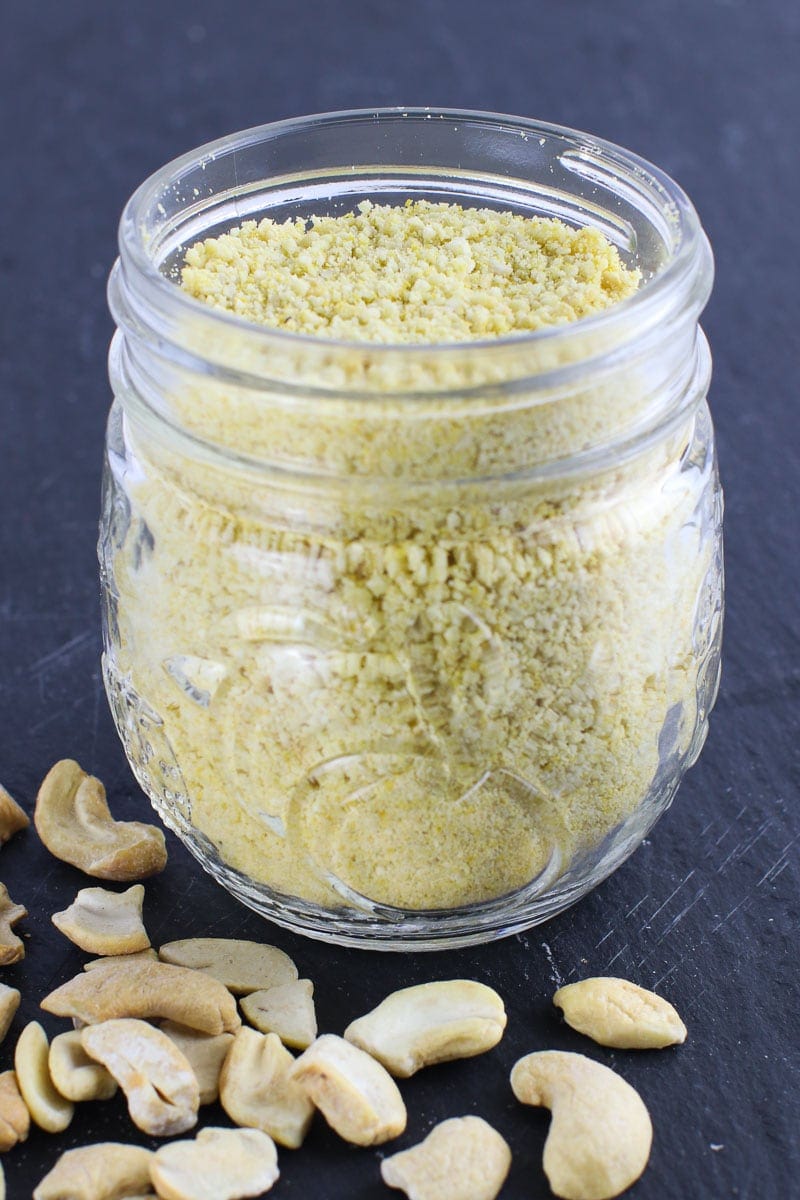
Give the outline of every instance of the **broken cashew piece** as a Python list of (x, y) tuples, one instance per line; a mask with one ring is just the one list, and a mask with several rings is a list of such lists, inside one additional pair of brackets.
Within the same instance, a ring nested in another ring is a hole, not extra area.
[(34, 824), (44, 845), (56, 857), (95, 877), (120, 882), (129, 882), (145, 878), (164, 869), (167, 859), (164, 835), (157, 827), (139, 822), (123, 822), (114, 820), (109, 810), (103, 785), (98, 779), (90, 776), (73, 760), (65, 759), (53, 766), (40, 787), (34, 811)]
[(0, 783), (0, 844), (5, 844), (15, 833), (30, 825), (30, 819), (20, 805), (15, 801), (4, 787)]
[(77, 1018), (89, 1024), (125, 1017), (148, 1019), (168, 1019), (208, 1034), (237, 1031), (241, 1024), (234, 998), (222, 984), (198, 972), (148, 959), (99, 964), (89, 971), (81, 973), (48, 995), (40, 1004), (44, 1010), (59, 1016)]
[(392, 993), (373, 1010), (350, 1024), (344, 1033), (345, 1039), (369, 1053), (397, 1077), (407, 1078), (426, 1065), (478, 1055), (492, 1048), (501, 1039), (507, 1020), (502, 999), (492, 988), (471, 980), (452, 980), (412, 986)]
[(35, 1123), (46, 1132), (57, 1133), (66, 1129), (71, 1122), (74, 1112), (74, 1105), (57, 1091), (50, 1076), (49, 1067), (49, 1048), (47, 1036), (42, 1026), (37, 1022), (30, 1022), (23, 1030), (16, 1044), (14, 1062), (17, 1082), (20, 1092)]
[(145, 888), (140, 884), (135, 884), (122, 893), (115, 893), (99, 887), (80, 889), (73, 902), (66, 910), (52, 914), (52, 922), (64, 935), (86, 952), (98, 955), (122, 956), (148, 949), (151, 943), (142, 922), (142, 908)]
[(11, 928), (17, 921), (28, 915), (24, 906), (16, 904), (12, 901), (5, 885), (0, 883), (0, 966), (14, 963), (23, 959), (25, 955), (24, 944)]
[(220, 1075), (220, 1101), (227, 1114), (237, 1125), (260, 1129), (284, 1147), (297, 1148), (302, 1144), (313, 1116), (314, 1107), (301, 1086), (289, 1076), (296, 1061), (274, 1032), (264, 1035), (244, 1026), (236, 1035)]
[(161, 945), (158, 952), (161, 961), (206, 973), (219, 981), (235, 994), (245, 994), (296, 980), (298, 976), (297, 968), (291, 958), (277, 947), (252, 941), (220, 938), (189, 938)]
[(161, 1024), (161, 1029), (185, 1056), (196, 1076), (200, 1091), (200, 1106), (217, 1101), (219, 1093), (219, 1080), (222, 1067), (235, 1036), (231, 1033), (224, 1033), (217, 1035), (205, 1034), (170, 1021), (166, 1021)]
[(383, 1143), (402, 1133), (406, 1126), (407, 1114), (402, 1097), (394, 1081), (382, 1065), (363, 1050), (335, 1035), (321, 1035), (295, 1062), (289, 1076), (298, 1082), (314, 1105), (320, 1110), (328, 1123), (343, 1139), (357, 1145), (367, 1146)]
[(502, 1136), (490, 1125), (480, 1117), (469, 1116), (446, 1120), (435, 1126), (422, 1142), (383, 1160), (381, 1167), (382, 1178), (387, 1185), (405, 1191), (410, 1200), (495, 1200), (507, 1176), (511, 1162), (511, 1151)]
[(622, 1049), (657, 1049), (685, 1042), (687, 1034), (686, 1027), (673, 1006), (663, 998), (625, 979), (610, 977), (592, 977), (561, 988), (553, 996), (553, 1003), (562, 1010), (566, 1024), (604, 1046)]
[(109, 1099), (117, 1092), (117, 1083), (105, 1068), (87, 1055), (83, 1047), (80, 1031), (71, 1030), (56, 1036), (50, 1045), (48, 1062), (51, 1078), (56, 1088), (65, 1098), (74, 1102)]
[(19, 1142), (27, 1139), (30, 1123), (29, 1111), (19, 1089), (15, 1072), (10, 1070), (0, 1074), (0, 1152), (6, 1152)]
[(544, 1150), (543, 1166), (553, 1193), (564, 1200), (608, 1200), (617, 1196), (637, 1180), (647, 1166), (652, 1140), (652, 1126), (648, 1112), (638, 1093), (611, 1069), (580, 1054), (557, 1051), (531, 1053), (518, 1061), (511, 1072), (511, 1085), (517, 1099), (525, 1104), (549, 1107), (553, 1114)]
[(260, 1130), (207, 1127), (199, 1132), (195, 1140), (174, 1142), (156, 1151), (151, 1166), (151, 1177), (159, 1196), (165, 1200), (237, 1200), (260, 1195), (271, 1188), (279, 1176), (276, 1148), (271, 1138)]
[(122, 1143), (105, 1142), (85, 1146), (64, 1152), (52, 1169), (41, 1181), (33, 1193), (33, 1200), (120, 1200), (124, 1197), (132, 1197), (148, 1192), (151, 1186), (150, 1166), (154, 1153), (141, 1147)]
[(80, 1032), (83, 1048), (90, 1057), (103, 1064), (125, 1093), (131, 1118), (137, 1127), (151, 1136), (172, 1136), (184, 1132), (196, 1124), (199, 1104), (199, 1084), (185, 1056), (165, 1033), (141, 1020), (123, 1018), (89, 1026)]
[(247, 1021), (262, 1033), (274, 1032), (286, 1046), (302, 1050), (306, 1049), (317, 1036), (317, 1024), (313, 998), (313, 983), (306, 979), (298, 979), (291, 982), (251, 993), (243, 998), (240, 1003), (241, 1010)]
[(4, 1040), (19, 1006), (21, 998), (19, 990), (10, 986), (0, 983), (0, 1043)]

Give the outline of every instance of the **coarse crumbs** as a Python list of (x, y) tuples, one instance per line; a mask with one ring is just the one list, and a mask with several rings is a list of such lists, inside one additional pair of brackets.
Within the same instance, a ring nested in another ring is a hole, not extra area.
[(188, 248), (181, 277), (182, 288), (198, 300), (253, 322), (297, 333), (344, 340), (389, 343), (455, 342), (504, 336), (561, 324), (601, 311), (635, 292), (640, 272), (625, 267), (616, 248), (596, 228), (572, 228), (560, 220), (422, 201), (407, 201), (404, 206), (377, 205), (365, 199), (356, 212), (276, 222), (270, 218), (249, 222)]

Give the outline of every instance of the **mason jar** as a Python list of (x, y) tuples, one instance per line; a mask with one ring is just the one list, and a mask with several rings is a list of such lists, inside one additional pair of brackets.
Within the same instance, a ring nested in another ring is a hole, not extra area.
[[(721, 498), (707, 398), (711, 359), (697, 320), (710, 292), (713, 258), (695, 212), (682, 190), (656, 167), (591, 135), (519, 118), (468, 112), (392, 109), (331, 114), (267, 125), (209, 144), (164, 167), (141, 186), (125, 208), (108, 296), (117, 327), (109, 357), (114, 400), (109, 419), (100, 554), (105, 614), (104, 675), (114, 717), (133, 771), (161, 817), (211, 874), (243, 902), (279, 924), (332, 942), (396, 949), (470, 944), (523, 930), (571, 904), (619, 866), (666, 808), (703, 743), (718, 684), (722, 605)], [(592, 317), (522, 335), (456, 344), (397, 345), (333, 341), (259, 326), (201, 304), (178, 286), (186, 247), (247, 219), (339, 214), (365, 199), (392, 205), (410, 197), (544, 216), (598, 228), (642, 278), (633, 296)]]

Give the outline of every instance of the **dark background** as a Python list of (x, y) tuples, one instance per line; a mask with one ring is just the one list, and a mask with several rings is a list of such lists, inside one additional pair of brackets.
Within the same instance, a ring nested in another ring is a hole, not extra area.
[[(384, 1152), (412, 1144), (444, 1117), (474, 1112), (488, 1117), (510, 1141), (515, 1157), (504, 1198), (548, 1196), (540, 1161), (548, 1115), (516, 1106), (506, 1080), (518, 1056), (544, 1046), (577, 1049), (613, 1065), (642, 1092), (654, 1118), (655, 1140), (650, 1167), (631, 1193), (638, 1200), (800, 1197), (798, 1139), (797, 816), (800, 673), (798, 658), (798, 195), (797, 131), (800, 7), (782, 0), (460, 1), (242, 3), (7, 0), (0, 4), (0, 120), (2, 124), (2, 232), (0, 250), (0, 779), (28, 808), (51, 762), (68, 755), (105, 780), (117, 815), (148, 814), (111, 724), (99, 674), (99, 605), (94, 552), (102, 439), (109, 398), (104, 359), (112, 328), (103, 297), (119, 213), (133, 187), (168, 159), (206, 140), (275, 118), (351, 106), (430, 103), (519, 113), (588, 130), (636, 150), (674, 175), (694, 199), (716, 252), (718, 279), (704, 322), (716, 360), (711, 396), (725, 486), (729, 601), (723, 683), (707, 746), (669, 813), (629, 863), (571, 912), (508, 942), (448, 954), (378, 955), (315, 944), (265, 925), (199, 873), (173, 839), (168, 871), (147, 884), (145, 920), (154, 942), (200, 933), (272, 939), (295, 956), (302, 974), (315, 980), (321, 1029), (336, 1031), (397, 986), (460, 975), (485, 980), (503, 993), (510, 1015), (507, 1035), (491, 1055), (425, 1071), (403, 1087), (410, 1115), (408, 1133)], [(0, 1070), (11, 1065), (14, 1040), (45, 992), (78, 970), (82, 956), (48, 921), (88, 880), (48, 856), (30, 829), (1, 850), (0, 876), (28, 910), (25, 962), (2, 970), (2, 980), (23, 989), (23, 1006), (0, 1052)], [(657, 1053), (609, 1053), (561, 1027), (549, 1003), (556, 983), (596, 973), (618, 973), (664, 992), (678, 1007), (691, 1031), (685, 1048)], [(319, 1120), (302, 1152), (283, 1152), (277, 1194), (323, 1200), (379, 1200), (379, 1152), (347, 1148)], [(26, 1197), (63, 1149), (89, 1141), (135, 1138), (121, 1101), (82, 1107), (65, 1135), (36, 1133), (4, 1158), (10, 1198)]]

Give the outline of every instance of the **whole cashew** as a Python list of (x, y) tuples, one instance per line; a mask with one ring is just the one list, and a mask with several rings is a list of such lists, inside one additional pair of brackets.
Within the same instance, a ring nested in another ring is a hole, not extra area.
[(234, 998), (221, 983), (198, 972), (144, 958), (134, 961), (99, 964), (89, 971), (81, 973), (48, 995), (40, 1004), (44, 1010), (59, 1016), (78, 1018), (88, 1024), (124, 1017), (151, 1019), (163, 1018), (214, 1035), (224, 1032), (235, 1032), (241, 1024)]
[(112, 818), (102, 783), (82, 770), (74, 760), (61, 760), (53, 766), (40, 787), (34, 811), (34, 824), (43, 843), (52, 854), (95, 877), (122, 882), (139, 880), (163, 870), (167, 860), (164, 834), (154, 826), (138, 822), (119, 822)]
[(401, 989), (389, 995), (373, 1010), (350, 1024), (344, 1034), (345, 1039), (369, 1053), (397, 1077), (407, 1078), (424, 1066), (450, 1060), (478, 1055), (490, 1049), (501, 1039), (506, 1023), (506, 1016), (502, 999), (492, 988), (475, 981), (459, 979), (433, 982)]
[(511, 1074), (511, 1085), (517, 1099), (525, 1104), (549, 1107), (552, 1112), (552, 1119), (544, 1150), (543, 1166), (553, 1193), (564, 1200), (607, 1200), (618, 1195), (639, 1178), (648, 1161), (652, 1139), (652, 1126), (647, 1109), (636, 1091), (612, 1070), (582, 1055), (558, 1051), (544, 1051), (530, 1054), (516, 1062)]

